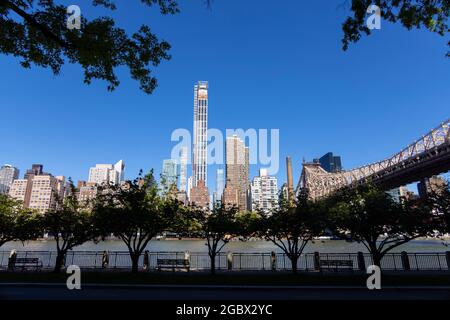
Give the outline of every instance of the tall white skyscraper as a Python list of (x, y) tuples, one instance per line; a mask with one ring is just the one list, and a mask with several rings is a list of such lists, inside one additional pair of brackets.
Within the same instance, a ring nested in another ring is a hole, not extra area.
[(207, 185), (207, 141), (208, 119), (208, 82), (204, 81), (199, 81), (194, 88), (194, 116), (193, 131), (194, 135), (193, 146), (193, 187), (197, 186), (198, 181), (204, 181), (205, 185)]
[(125, 180), (125, 174), (124, 170), (125, 168), (125, 164), (123, 160), (119, 160), (114, 166), (114, 169), (117, 173), (118, 177), (118, 183), (124, 182)]
[(187, 198), (190, 199), (191, 195), (191, 190), (193, 186), (193, 178), (191, 175), (188, 179), (187, 188), (187, 192), (186, 190), (187, 196)]
[(19, 175), (19, 170), (11, 165), (5, 164), (4, 166), (0, 167), (0, 194), (8, 194), (11, 186), (12, 185), (14, 180), (18, 179)]
[(261, 210), (265, 211), (269, 211), (274, 208), (278, 205), (278, 195), (277, 178), (273, 176), (267, 176), (267, 170), (261, 168), (259, 177), (254, 178), (251, 184), (251, 195), (252, 211)]
[(180, 183), (179, 181), (180, 186), (179, 190), (182, 191), (187, 192), (187, 174), (188, 148), (186, 147), (182, 147), (181, 149), (180, 162)]
[(95, 183), (99, 185), (106, 184), (119, 184), (124, 181), (124, 170), (125, 166), (124, 162), (121, 160), (114, 165), (110, 164), (96, 164), (96, 166), (90, 168), (89, 173), (89, 177), (88, 182)]

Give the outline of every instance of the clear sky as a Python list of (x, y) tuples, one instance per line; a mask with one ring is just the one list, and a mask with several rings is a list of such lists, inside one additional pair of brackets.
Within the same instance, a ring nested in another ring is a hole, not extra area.
[[(342, 0), (300, 1), (215, 0), (211, 11), (206, 8), (203, 0), (185, 0), (180, 2), (181, 14), (161, 17), (156, 9), (147, 10), (136, 1), (118, 1), (117, 24), (132, 32), (142, 23), (148, 23), (159, 36), (172, 44), (172, 60), (164, 63), (156, 71), (160, 85), (152, 96), (139, 91), (138, 84), (129, 78), (125, 69), (121, 71), (121, 86), (113, 93), (106, 92), (106, 83), (96, 82), (89, 86), (83, 84), (81, 67), (68, 65), (63, 68), (61, 76), (55, 77), (47, 70), (34, 67), (30, 70), (21, 69), (16, 58), (0, 56), (1, 135), (0, 163), (9, 163), (21, 168), (21, 174), (34, 163), (43, 163), (46, 171), (58, 175), (70, 176), (75, 180), (87, 178), (89, 168), (97, 163), (113, 163), (120, 159), (126, 161), (126, 178), (134, 178), (140, 169), (154, 168), (159, 176), (163, 159), (169, 158), (173, 144), (170, 140), (171, 132), (177, 128), (192, 128), (193, 86), (197, 80), (208, 80), (210, 85), (209, 126), (216, 128), (275, 128), (280, 129), (280, 184), (285, 181), (285, 155), (293, 156), (295, 182), (300, 175), (302, 158), (309, 160), (330, 151), (342, 156), (343, 166), (347, 169), (382, 159), (396, 152), (449, 117), (450, 105), (450, 59), (445, 58), (447, 39), (423, 30), (409, 32), (400, 26), (382, 22), (382, 28), (351, 47), (348, 52), (341, 51), (341, 25), (348, 14), (348, 9), (337, 8)], [(90, 18), (105, 13), (103, 9), (89, 12), (88, 0), (78, 1), (83, 14)], [(209, 171), (209, 186), (214, 186), (213, 173)], [(256, 174), (257, 165), (252, 167), (252, 176)]]

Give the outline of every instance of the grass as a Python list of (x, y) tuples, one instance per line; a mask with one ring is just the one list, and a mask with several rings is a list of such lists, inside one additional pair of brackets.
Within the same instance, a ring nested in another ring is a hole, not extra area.
[[(206, 272), (176, 273), (170, 272), (152, 272), (133, 274), (129, 272), (121, 272), (117, 271), (111, 272), (85, 271), (82, 275), (82, 282), (92, 284), (142, 284), (155, 285), (160, 284), (185, 285), (273, 285), (290, 286), (294, 285), (317, 286), (349, 285), (358, 286), (365, 286), (368, 275), (361, 274), (303, 273), (296, 275), (284, 272), (271, 273), (249, 272), (220, 272), (213, 276)], [(383, 274), (382, 279), (382, 285), (412, 286), (416, 285), (439, 286), (450, 286), (450, 273), (440, 272), (442, 273), (392, 274)], [(16, 282), (31, 283), (58, 283), (65, 284), (68, 275), (64, 273), (58, 274), (47, 272), (32, 273), (28, 272), (16, 273), (0, 272), (0, 283)]]

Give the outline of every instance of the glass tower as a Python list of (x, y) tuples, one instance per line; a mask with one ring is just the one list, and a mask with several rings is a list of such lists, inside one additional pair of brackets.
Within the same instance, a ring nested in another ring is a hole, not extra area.
[(207, 141), (208, 119), (208, 82), (204, 81), (199, 81), (194, 87), (194, 111), (193, 134), (194, 134), (193, 141), (193, 186), (197, 186), (198, 181), (204, 181), (205, 185), (207, 185)]

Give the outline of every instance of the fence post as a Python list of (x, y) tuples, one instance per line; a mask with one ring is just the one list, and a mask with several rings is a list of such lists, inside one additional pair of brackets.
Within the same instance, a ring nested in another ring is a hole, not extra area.
[(447, 267), (449, 271), (450, 269), (450, 251), (448, 251), (445, 253), (446, 257)]
[[(233, 266), (233, 253), (231, 252), (230, 251), (227, 255), (227, 268), (228, 270), (232, 270)], [(220, 262), (219, 263), (220, 265)]]
[(314, 252), (314, 270), (318, 271), (319, 269), (320, 271), (320, 256), (319, 252)]
[(361, 271), (365, 272), (366, 270), (364, 255), (361, 251), (357, 252), (357, 256), (358, 266), (359, 271)]
[(403, 268), (405, 271), (409, 271), (410, 269), (410, 265), (408, 256), (407, 252), (403, 251), (402, 253), (401, 251), (401, 259), (403, 267)]
[(272, 271), (276, 271), (277, 267), (277, 263), (276, 254), (273, 250), (271, 253), (271, 269)]

